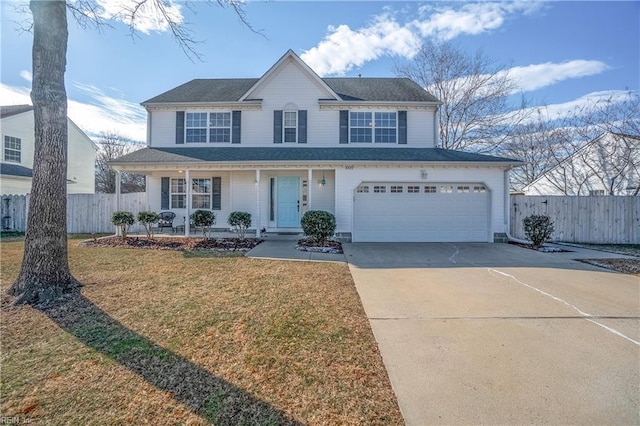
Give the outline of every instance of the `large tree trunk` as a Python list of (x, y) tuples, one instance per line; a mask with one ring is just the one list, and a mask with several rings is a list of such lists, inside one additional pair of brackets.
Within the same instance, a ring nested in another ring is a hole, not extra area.
[(66, 232), (66, 181), (67, 159), (67, 103), (64, 79), (68, 34), (65, 1), (46, 1), (32, 0), (29, 5), (33, 15), (33, 79), (31, 96), (34, 108), (35, 128), (35, 147), (32, 184), (28, 215), (24, 257), (18, 278), (8, 291), (10, 295), (17, 296), (16, 304), (23, 303), (38, 304), (48, 302), (77, 289), (81, 285), (71, 275), (68, 264)]

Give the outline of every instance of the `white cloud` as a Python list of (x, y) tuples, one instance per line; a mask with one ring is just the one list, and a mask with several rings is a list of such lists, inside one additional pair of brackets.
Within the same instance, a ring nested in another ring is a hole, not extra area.
[(521, 66), (510, 68), (508, 73), (516, 82), (521, 91), (533, 91), (559, 82), (568, 79), (584, 77), (598, 74), (608, 69), (607, 64), (603, 62), (594, 60), (584, 60), (581, 59), (568, 61), (561, 63), (554, 63), (548, 62), (540, 64), (534, 64), (527, 66)]
[(31, 104), (30, 93), (30, 89), (25, 87), (18, 87), (10, 86), (0, 83), (0, 99), (2, 99), (2, 105), (18, 105)]
[[(134, 29), (148, 35), (151, 31), (164, 32), (169, 30), (167, 18), (176, 23), (181, 24), (184, 19), (181, 10), (181, 6), (170, 0), (165, 2), (156, 0), (141, 2), (131, 2), (131, 0), (97, 0), (99, 16), (105, 19), (110, 19), (122, 22), (127, 25), (131, 25)], [(132, 20), (132, 16), (135, 12), (135, 19)], [(136, 3), (140, 3), (138, 8)]]
[(423, 37), (432, 36), (444, 40), (449, 40), (461, 35), (475, 35), (494, 30), (502, 26), (507, 18), (516, 14), (528, 14), (540, 8), (540, 2), (510, 2), (486, 3), (478, 3), (466, 4), (458, 9), (426, 6), (420, 9), (422, 15), (428, 14), (428, 18), (421, 20), (415, 20), (410, 24), (417, 29)]
[(332, 26), (328, 27), (328, 33), (318, 45), (302, 53), (301, 57), (318, 75), (342, 75), (347, 71), (383, 56), (399, 56), (411, 59), (417, 52), (423, 37), (433, 37), (447, 40), (463, 34), (478, 34), (497, 29), (512, 15), (531, 13), (541, 7), (539, 2), (503, 2), (491, 3), (464, 4), (459, 9), (426, 7), (420, 9), (420, 18), (403, 24), (398, 22), (395, 15), (387, 12), (375, 17), (370, 25), (359, 29), (353, 29), (346, 25)]
[(396, 55), (410, 58), (414, 56), (420, 45), (420, 40), (409, 28), (401, 26), (389, 15), (385, 14), (377, 17), (372, 25), (355, 31), (346, 25), (341, 25), (336, 28), (329, 27), (330, 34), (316, 46), (303, 53), (301, 57), (315, 72), (322, 76), (336, 74), (340, 75), (356, 67), (385, 55), (391, 56)]
[(19, 74), (21, 78), (22, 78), (28, 82), (31, 83), (32, 81), (32, 74), (30, 71), (26, 70), (22, 70)]
[[(544, 115), (547, 120), (557, 120), (568, 117), (578, 112), (582, 111), (587, 112), (594, 109), (597, 104), (608, 103), (619, 103), (631, 100), (633, 97), (638, 95), (625, 90), (608, 90), (589, 93), (574, 100), (562, 103), (548, 105), (544, 106), (530, 107), (525, 111), (540, 113)], [(537, 114), (529, 114), (531, 122), (537, 118)]]
[[(114, 131), (123, 136), (143, 143), (146, 139), (146, 111), (140, 106), (123, 99), (109, 96), (94, 86), (79, 84), (74, 84), (96, 101), (92, 103), (81, 102), (68, 98), (68, 115), (88, 136), (95, 138), (102, 132)], [(10, 86), (0, 83), (0, 97), (5, 105), (31, 104), (30, 89), (25, 87)]]

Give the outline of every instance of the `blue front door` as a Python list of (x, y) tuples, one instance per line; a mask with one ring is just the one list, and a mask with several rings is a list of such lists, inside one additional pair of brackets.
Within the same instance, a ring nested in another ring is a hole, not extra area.
[(277, 227), (282, 228), (296, 228), (300, 227), (300, 222), (299, 177), (293, 176), (279, 176), (277, 179)]

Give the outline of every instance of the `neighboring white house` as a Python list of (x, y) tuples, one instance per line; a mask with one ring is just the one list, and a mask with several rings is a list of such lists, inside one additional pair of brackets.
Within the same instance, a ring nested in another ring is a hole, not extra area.
[(572, 195), (576, 196), (595, 195), (637, 195), (640, 182), (640, 136), (608, 132), (597, 137), (534, 181), (523, 189), (524, 195)]
[[(2, 140), (2, 155), (0, 165), (0, 194), (28, 194), (31, 190), (32, 171), (34, 155), (34, 122), (33, 107), (29, 105), (0, 106), (0, 112)], [(95, 193), (95, 162), (97, 146), (68, 118), (68, 146), (67, 189), (68, 193)]]
[[(438, 144), (437, 111), (442, 103), (414, 82), (404, 78), (321, 78), (290, 50), (259, 79), (195, 79), (142, 103), (148, 112), (148, 147), (114, 160), (111, 165), (118, 171), (145, 174), (147, 179), (148, 209), (156, 211), (173, 211), (177, 215), (173, 225), (182, 225), (194, 209), (212, 209), (217, 215), (217, 227), (224, 228), (231, 211), (246, 211), (252, 214), (253, 226), (259, 236), (263, 228), (268, 232), (299, 232), (301, 215), (308, 210), (325, 210), (336, 214), (338, 238), (355, 241), (466, 241), (491, 242), (504, 239), (507, 229), (509, 169), (521, 163), (515, 160), (436, 148)], [(184, 233), (189, 234), (188, 222)]]

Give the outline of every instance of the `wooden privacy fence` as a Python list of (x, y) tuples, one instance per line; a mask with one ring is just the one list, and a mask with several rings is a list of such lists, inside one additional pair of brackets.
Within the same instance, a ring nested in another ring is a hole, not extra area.
[[(111, 221), (111, 217), (116, 208), (116, 194), (69, 194), (67, 198), (67, 233), (108, 233), (115, 232), (115, 228)], [(29, 195), (2, 195), (2, 229), (24, 232), (26, 228), (26, 221)], [(146, 193), (120, 194), (120, 210), (130, 211), (136, 216), (139, 211), (146, 210), (147, 200)], [(130, 230), (136, 232), (143, 232), (143, 227), (137, 223)]]
[(534, 214), (541, 214), (549, 216), (554, 223), (555, 230), (552, 239), (558, 241), (577, 243), (640, 244), (640, 197), (632, 196), (537, 196), (511, 195), (511, 214), (510, 219), (511, 227), (510, 231), (513, 236), (519, 238), (525, 237), (522, 221), (525, 217)]

